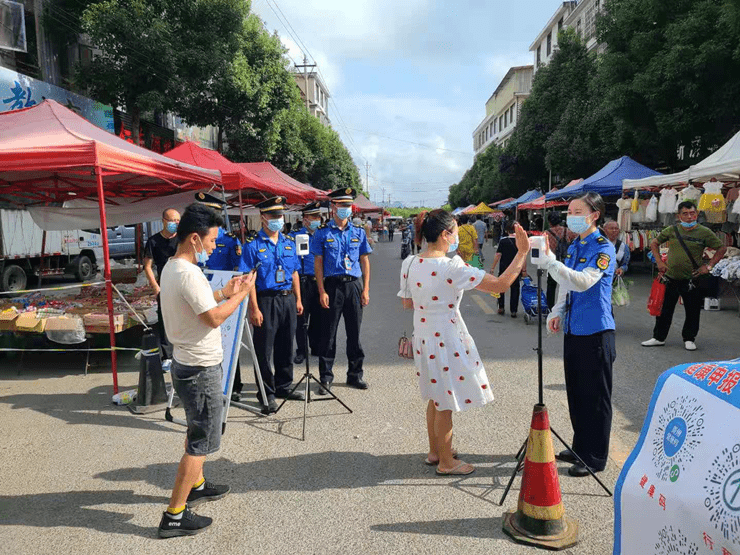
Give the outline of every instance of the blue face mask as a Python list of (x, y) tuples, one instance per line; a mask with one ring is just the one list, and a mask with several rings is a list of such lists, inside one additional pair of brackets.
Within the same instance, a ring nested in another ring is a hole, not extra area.
[(314, 231), (319, 228), (320, 222), (319, 220), (318, 220), (313, 220), (309, 222), (308, 228), (313, 231)]
[(591, 224), (587, 221), (587, 217), (585, 216), (567, 215), (567, 227), (573, 232), (579, 235), (586, 232), (589, 228)]
[(450, 253), (456, 252), (459, 246), (459, 235), (457, 235), (456, 234), (454, 243), (449, 244), (447, 252)]
[(681, 225), (685, 228), (692, 228), (698, 223), (695, 221), (691, 222), (687, 222), (681, 221)]
[(278, 232), (282, 230), (284, 226), (284, 218), (280, 217), (282, 218), (272, 219), (268, 220), (268, 229), (273, 232)]
[(177, 226), (178, 226), (177, 222), (167, 222), (166, 227), (168, 233), (173, 234), (177, 232)]
[(351, 207), (338, 207), (336, 210), (337, 217), (341, 220), (347, 219), (351, 216), (352, 212), (352, 211)]
[(207, 253), (199, 236), (198, 235), (198, 240), (200, 243), (202, 251), (196, 253), (196, 262), (200, 265), (205, 265), (209, 258), (209, 254)]

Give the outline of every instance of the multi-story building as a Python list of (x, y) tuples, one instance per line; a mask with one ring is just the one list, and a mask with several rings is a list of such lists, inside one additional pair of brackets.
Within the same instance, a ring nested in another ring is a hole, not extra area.
[(603, 0), (579, 0), (576, 6), (565, 20), (565, 25), (570, 28), (574, 29), (577, 35), (583, 39), (589, 51), (601, 46), (597, 43), (596, 32), (596, 17), (603, 7)]
[(576, 9), (577, 1), (573, 0), (561, 2), (558, 8), (534, 41), (528, 50), (533, 53), (534, 72), (536, 72), (539, 66), (549, 63), (557, 48), (558, 40), (558, 33), (566, 26), (566, 21), (572, 12)]
[(511, 67), (486, 103), (486, 116), (473, 133), (474, 151), (476, 156), (492, 144), (505, 146), (518, 121), (521, 105), (528, 97), (531, 91), (533, 72), (533, 66)]
[(306, 73), (296, 69), (293, 74), (296, 83), (300, 90), (302, 98), (311, 114), (319, 119), (323, 125), (330, 126), (329, 109), (328, 110), (330, 96), (327, 88), (323, 81), (316, 72), (310, 73)]

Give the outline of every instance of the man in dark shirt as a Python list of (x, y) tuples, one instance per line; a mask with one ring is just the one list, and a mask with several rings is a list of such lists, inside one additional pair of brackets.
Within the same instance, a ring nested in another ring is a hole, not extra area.
[[(160, 296), (159, 278), (166, 263), (177, 251), (178, 242), (176, 234), (181, 215), (174, 209), (168, 209), (163, 212), (162, 219), (163, 227), (162, 231), (149, 237), (145, 246), (144, 271), (150, 285), (157, 296), (157, 309), (158, 321), (154, 328), (158, 335), (161, 343), (164, 358), (172, 358), (172, 346), (167, 342), (160, 305)], [(152, 268), (153, 264), (158, 272), (156, 278)]]
[[(514, 237), (514, 220), (506, 221), (505, 230), (508, 236), (502, 238), (499, 243), (490, 272), (493, 274), (498, 263), (499, 265), (499, 276), (502, 275), (515, 258), (518, 251)], [(512, 318), (516, 318), (518, 309), (520, 285), (518, 278), (511, 286), (510, 291), (510, 312)], [(505, 295), (503, 292), (498, 299), (498, 314), (505, 314)]]

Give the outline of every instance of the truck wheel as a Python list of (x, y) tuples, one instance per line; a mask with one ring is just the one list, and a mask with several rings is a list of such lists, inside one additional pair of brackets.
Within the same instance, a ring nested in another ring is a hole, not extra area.
[(4, 270), (2, 274), (2, 287), (3, 291), (14, 291), (25, 290), (27, 285), (27, 276), (24, 270), (20, 266), (14, 265), (8, 265)]
[(78, 256), (76, 267), (74, 273), (75, 276), (78, 281), (86, 281), (92, 278), (94, 274), (93, 264), (89, 257), (84, 255)]

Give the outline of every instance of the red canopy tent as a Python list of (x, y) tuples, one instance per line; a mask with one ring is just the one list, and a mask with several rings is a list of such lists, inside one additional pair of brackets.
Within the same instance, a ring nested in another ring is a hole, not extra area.
[(488, 204), (489, 207), (495, 207), (501, 204), (503, 204), (509, 202), (513, 200), (517, 200), (513, 197), (511, 197), (506, 199), (505, 199)]
[(307, 194), (307, 200), (324, 200), (328, 198), (327, 193), (324, 191), (298, 181), (276, 168), (270, 162), (255, 162), (251, 163), (242, 163), (236, 164), (251, 173), (264, 180), (295, 190), (299, 193)]
[(541, 210), (547, 208), (562, 206), (567, 206), (569, 203), (569, 201), (553, 201), (545, 202), (545, 195), (530, 202), (522, 204), (518, 206), (518, 210)]
[(112, 292), (108, 240), (106, 230), (106, 197), (134, 197), (161, 196), (172, 193), (205, 188), (223, 182), (219, 172), (187, 165), (127, 142), (99, 128), (51, 99), (29, 108), (0, 114), (0, 199), (19, 207), (90, 197), (98, 200), (104, 257), (104, 271), (109, 317), (112, 368), (114, 392), (118, 391)]
[(353, 211), (360, 213), (380, 213), (384, 210), (373, 203), (362, 194), (358, 194), (353, 203)]

